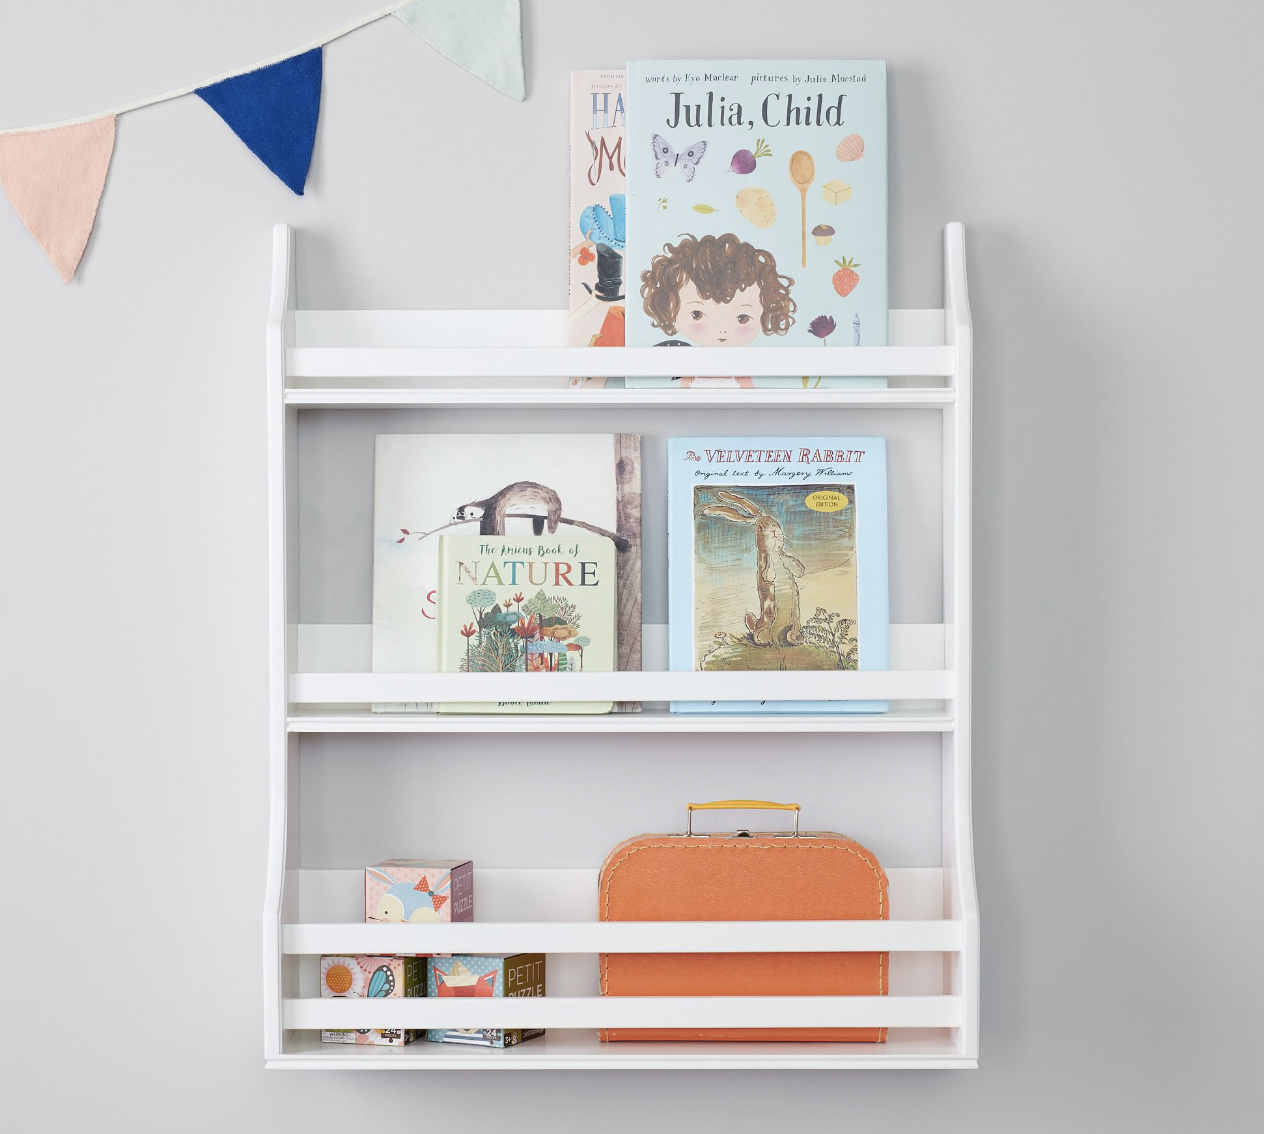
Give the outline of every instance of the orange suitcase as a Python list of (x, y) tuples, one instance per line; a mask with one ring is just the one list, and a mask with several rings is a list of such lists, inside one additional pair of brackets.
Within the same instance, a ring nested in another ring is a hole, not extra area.
[[(887, 919), (889, 913), (886, 876), (875, 855), (854, 840), (832, 832), (799, 832), (799, 805), (743, 800), (688, 805), (689, 824), (685, 835), (645, 835), (622, 842), (608, 855), (599, 875), (599, 918), (614, 921), (686, 921)], [(843, 953), (685, 954), (601, 954), (601, 994), (613, 996), (804, 995), (886, 995), (888, 981), (887, 953)], [(883, 1042), (886, 1028), (611, 1029), (600, 1029), (600, 1040), (770, 1040)], [(693, 811), (718, 809), (771, 809), (795, 812), (793, 831), (692, 834)]]

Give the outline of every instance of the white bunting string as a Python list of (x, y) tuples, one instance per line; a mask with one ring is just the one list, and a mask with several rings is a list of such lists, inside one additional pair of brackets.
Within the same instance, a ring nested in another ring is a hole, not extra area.
[(187, 95), (216, 83), (256, 71), (325, 45), (409, 6), (415, 0), (399, 0), (397, 2), (373, 12), (314, 41), (247, 66), (177, 89), (133, 101), (113, 108), (59, 121), (24, 127), (0, 128), (0, 136), (54, 130), (93, 121), (111, 115), (117, 115)]

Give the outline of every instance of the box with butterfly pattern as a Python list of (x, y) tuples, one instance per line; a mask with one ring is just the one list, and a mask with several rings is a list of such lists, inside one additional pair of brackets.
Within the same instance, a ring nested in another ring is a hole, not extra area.
[(390, 859), (365, 868), (365, 920), (371, 922), (431, 923), (473, 921), (473, 861), (461, 859)]
[[(394, 956), (327, 956), (321, 956), (321, 997), (352, 998), (392, 998), (426, 996), (425, 959), (420, 957)], [(322, 1029), (322, 1042), (388, 1046), (401, 1046), (420, 1038), (420, 1029)]]

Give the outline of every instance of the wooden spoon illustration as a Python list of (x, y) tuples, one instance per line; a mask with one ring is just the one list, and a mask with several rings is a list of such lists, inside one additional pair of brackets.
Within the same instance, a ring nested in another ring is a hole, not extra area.
[(802, 253), (801, 266), (806, 268), (806, 201), (807, 191), (815, 178), (815, 167), (813, 157), (806, 151), (800, 150), (793, 153), (790, 159), (789, 168), (790, 177), (801, 193), (801, 235)]

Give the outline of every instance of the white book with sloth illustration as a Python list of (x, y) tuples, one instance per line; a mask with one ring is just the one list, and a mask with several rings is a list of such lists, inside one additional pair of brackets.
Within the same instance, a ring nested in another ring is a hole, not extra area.
[[(615, 549), (616, 645), (618, 670), (641, 669), (640, 512), (640, 436), (633, 434), (543, 434), (405, 435), (378, 435), (375, 440), (373, 635), (373, 672), (412, 673), (436, 672), (438, 652), (437, 622), (442, 604), (439, 564), (439, 534), (543, 538), (558, 543), (586, 535), (609, 537)], [(429, 702), (375, 703), (375, 711), (429, 711)], [(619, 702), (615, 711), (636, 711), (637, 702)]]
[[(887, 491), (885, 441), (877, 437), (769, 438), (674, 438), (669, 445), (669, 592), (671, 669), (720, 671), (888, 669)], [(674, 712), (838, 713), (887, 711), (886, 701), (672, 702)]]

